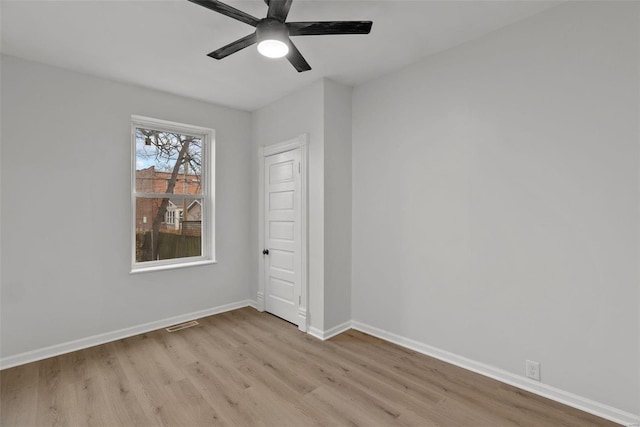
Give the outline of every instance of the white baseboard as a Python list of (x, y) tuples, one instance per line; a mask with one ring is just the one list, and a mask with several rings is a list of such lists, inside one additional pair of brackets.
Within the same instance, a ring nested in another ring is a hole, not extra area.
[(307, 332), (308, 334), (313, 336), (321, 340), (324, 340), (323, 336), (324, 334), (325, 333), (321, 330), (312, 326), (309, 326)]
[(379, 338), (463, 368), (530, 392), (609, 420), (627, 426), (637, 426), (640, 421), (640, 416), (576, 395), (534, 380), (491, 366), (446, 351), (393, 333), (356, 321), (351, 321), (352, 328)]
[[(348, 321), (324, 331), (313, 327), (308, 327), (308, 333), (321, 340), (326, 340), (352, 328), (368, 334), (491, 378), (564, 404), (623, 425), (631, 426), (640, 424), (640, 416), (582, 397), (501, 369), (484, 364), (408, 338), (356, 321)], [(122, 329), (6, 357), (0, 359), (0, 369), (5, 369), (98, 345), (204, 317), (249, 306), (257, 309), (257, 301), (245, 300), (237, 302)]]
[(136, 335), (167, 327), (173, 325), (248, 306), (254, 306), (255, 302), (247, 300), (237, 302), (186, 314), (147, 323), (110, 332), (79, 339), (34, 350), (11, 356), (5, 357), (0, 359), (0, 370), (9, 368), (40, 360), (59, 355), (114, 341)]
[(323, 338), (325, 340), (327, 340), (348, 330), (352, 328), (352, 321), (348, 321), (329, 329), (324, 331)]
[(352, 321), (348, 321), (341, 324), (331, 328), (324, 331), (314, 327), (308, 327), (308, 333), (313, 336), (321, 340), (327, 340), (335, 336), (352, 328)]

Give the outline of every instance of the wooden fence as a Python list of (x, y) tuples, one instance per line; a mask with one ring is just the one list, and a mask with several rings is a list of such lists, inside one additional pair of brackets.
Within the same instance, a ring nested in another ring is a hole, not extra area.
[[(158, 259), (170, 259), (186, 257), (201, 256), (201, 237), (199, 236), (177, 234), (160, 232), (158, 249), (159, 255)], [(152, 236), (150, 231), (147, 232), (140, 232), (136, 233), (136, 258), (137, 262), (152, 261)]]

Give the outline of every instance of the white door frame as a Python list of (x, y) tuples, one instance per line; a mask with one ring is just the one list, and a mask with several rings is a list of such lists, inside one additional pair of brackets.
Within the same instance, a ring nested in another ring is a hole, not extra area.
[(263, 253), (265, 237), (264, 223), (265, 219), (264, 200), (264, 167), (265, 157), (293, 150), (299, 148), (301, 153), (300, 172), (300, 193), (301, 207), (300, 211), (301, 249), (301, 272), (300, 295), (298, 310), (298, 329), (307, 333), (308, 325), (308, 317), (307, 313), (308, 303), (308, 184), (308, 152), (309, 136), (305, 133), (295, 138), (272, 145), (258, 147), (259, 202), (258, 237), (258, 247), (256, 252), (259, 257), (259, 276), (257, 298), (257, 307), (260, 312), (265, 310), (264, 290), (265, 266)]

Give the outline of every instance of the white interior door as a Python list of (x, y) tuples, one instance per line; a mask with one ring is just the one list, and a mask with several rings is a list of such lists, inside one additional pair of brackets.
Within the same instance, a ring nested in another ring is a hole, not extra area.
[(264, 234), (265, 248), (263, 252), (265, 270), (264, 287), (265, 310), (297, 325), (301, 291), (301, 157), (300, 148), (264, 157), (264, 209), (265, 215)]

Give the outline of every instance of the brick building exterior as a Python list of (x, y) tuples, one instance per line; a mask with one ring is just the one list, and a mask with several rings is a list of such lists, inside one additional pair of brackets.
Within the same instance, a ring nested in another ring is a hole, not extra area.
[[(189, 223), (185, 230), (189, 234), (199, 234), (202, 215), (202, 208), (200, 200), (179, 198), (179, 194), (201, 194), (201, 184), (199, 176), (192, 174), (186, 175), (180, 174), (176, 182), (173, 193), (169, 199), (169, 203), (160, 230), (166, 232), (180, 233), (184, 219)], [(147, 193), (166, 193), (171, 176), (171, 172), (156, 171), (154, 165), (148, 168), (136, 171), (136, 180), (135, 184), (136, 192)], [(136, 232), (142, 232), (151, 231), (153, 220), (162, 201), (162, 198), (137, 198), (136, 203)], [(186, 219), (184, 213), (186, 206)]]

